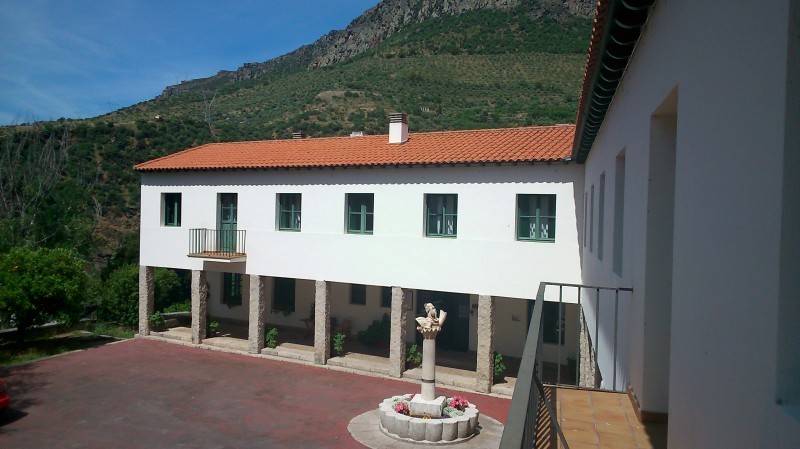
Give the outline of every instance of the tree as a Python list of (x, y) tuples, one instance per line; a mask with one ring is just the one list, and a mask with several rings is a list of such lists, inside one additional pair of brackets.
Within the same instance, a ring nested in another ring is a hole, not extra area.
[[(105, 321), (113, 321), (125, 326), (134, 327), (138, 325), (138, 289), (139, 269), (138, 265), (126, 265), (112, 272), (105, 283), (104, 290), (98, 312), (98, 318)], [(176, 302), (182, 302), (187, 299), (181, 294), (183, 284), (175, 271), (170, 269), (158, 268), (154, 274), (154, 306), (156, 311), (161, 311), (168, 306)]]
[(4, 238), (12, 247), (22, 243), (40, 245), (49, 235), (37, 235), (37, 216), (43, 205), (52, 194), (57, 184), (61, 180), (66, 160), (66, 151), (68, 138), (65, 130), (61, 140), (57, 139), (53, 130), (32, 129), (18, 133), (12, 133), (7, 136), (5, 144), (0, 150), (0, 222), (4, 229)]
[(17, 342), (24, 342), (27, 330), (34, 326), (56, 321), (67, 324), (72, 324), (79, 318), (84, 309), (88, 277), (85, 271), (86, 263), (73, 251), (61, 248), (51, 249), (44, 248), (16, 247), (5, 253), (0, 254), (0, 313), (5, 317), (13, 317), (17, 326)]

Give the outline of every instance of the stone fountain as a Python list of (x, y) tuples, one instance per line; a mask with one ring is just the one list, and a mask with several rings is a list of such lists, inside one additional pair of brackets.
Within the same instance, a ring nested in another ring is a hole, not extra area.
[[(426, 316), (415, 318), (418, 324), (417, 329), (423, 336), (423, 346), (421, 392), (408, 400), (410, 395), (387, 398), (379, 406), (381, 431), (393, 438), (407, 441), (422, 442), (429, 444), (442, 443), (452, 444), (470, 439), (474, 436), (478, 427), (479, 412), (473, 404), (469, 404), (463, 411), (463, 415), (454, 417), (442, 416), (448, 400), (445, 396), (435, 396), (436, 339), (446, 319), (447, 313), (442, 310), (437, 317), (437, 311), (431, 303), (425, 304)], [(407, 401), (409, 414), (396, 412), (396, 404)]]

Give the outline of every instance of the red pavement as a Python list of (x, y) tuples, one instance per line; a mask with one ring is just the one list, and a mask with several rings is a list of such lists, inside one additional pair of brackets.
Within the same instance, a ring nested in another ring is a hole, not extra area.
[[(346, 427), (352, 418), (371, 409), (387, 396), (420, 391), (417, 384), (344, 373), (320, 368), (205, 350), (145, 340), (131, 340), (0, 370), (10, 389), (12, 412), (0, 420), (0, 448), (175, 448), (352, 448), (361, 446), (350, 437)], [(437, 392), (447, 395), (460, 394), (476, 404), (482, 413), (505, 423), (509, 400), (437, 388)]]

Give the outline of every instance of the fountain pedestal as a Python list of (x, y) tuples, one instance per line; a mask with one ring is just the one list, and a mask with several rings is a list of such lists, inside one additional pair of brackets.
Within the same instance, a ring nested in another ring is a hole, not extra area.
[(435, 383), (436, 337), (441, 329), (440, 325), (437, 321), (437, 325), (428, 327), (418, 326), (417, 329), (423, 336), (423, 354), (422, 365), (421, 394), (413, 397), (409, 404), (409, 410), (412, 416), (425, 416), (433, 418), (441, 418), (443, 409), (446, 405), (446, 398), (443, 396), (436, 396)]
[(447, 400), (445, 396), (440, 396), (432, 400), (426, 400), (417, 394), (409, 403), (409, 410), (411, 415), (416, 416), (426, 416), (432, 418), (440, 418), (441, 416)]

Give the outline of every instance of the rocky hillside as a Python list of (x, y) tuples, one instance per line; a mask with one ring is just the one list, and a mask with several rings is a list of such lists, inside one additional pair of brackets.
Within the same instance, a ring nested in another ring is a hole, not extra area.
[[(353, 21), (345, 30), (335, 31), (280, 58), (170, 87), (159, 97), (91, 119), (42, 122), (29, 127), (0, 127), (0, 140), (9, 154), (19, 155), (12, 163), (0, 163), (0, 182), (13, 196), (36, 196), (16, 210), (0, 210), (0, 251), (27, 244), (76, 247), (99, 266), (113, 267), (136, 260), (139, 216), (139, 175), (131, 169), (134, 164), (208, 142), (289, 138), (295, 130), (314, 136), (347, 135), (353, 131), (369, 134), (387, 133), (388, 112), (403, 111), (409, 114), (411, 132), (504, 127), (574, 122), (591, 25), (589, 0), (386, 0)], [(40, 174), (55, 173), (53, 188), (45, 192), (31, 187), (41, 185)], [(36, 155), (59, 155), (55, 164)]]
[(234, 71), (221, 71), (212, 77), (186, 81), (176, 85), (168, 86), (158, 98), (165, 98), (177, 93), (201, 89), (213, 89), (225, 84), (258, 78), (270, 73), (287, 71), (304, 68), (316, 68), (329, 66), (370, 50), (408, 26), (422, 23), (430, 19), (458, 15), (468, 11), (482, 10), (513, 10), (519, 8), (532, 18), (560, 20), (578, 18), (590, 18), (594, 10), (594, 2), (590, 0), (384, 0), (354, 20), (343, 30), (333, 30), (311, 44), (303, 46), (289, 53), (265, 62), (246, 63)]

